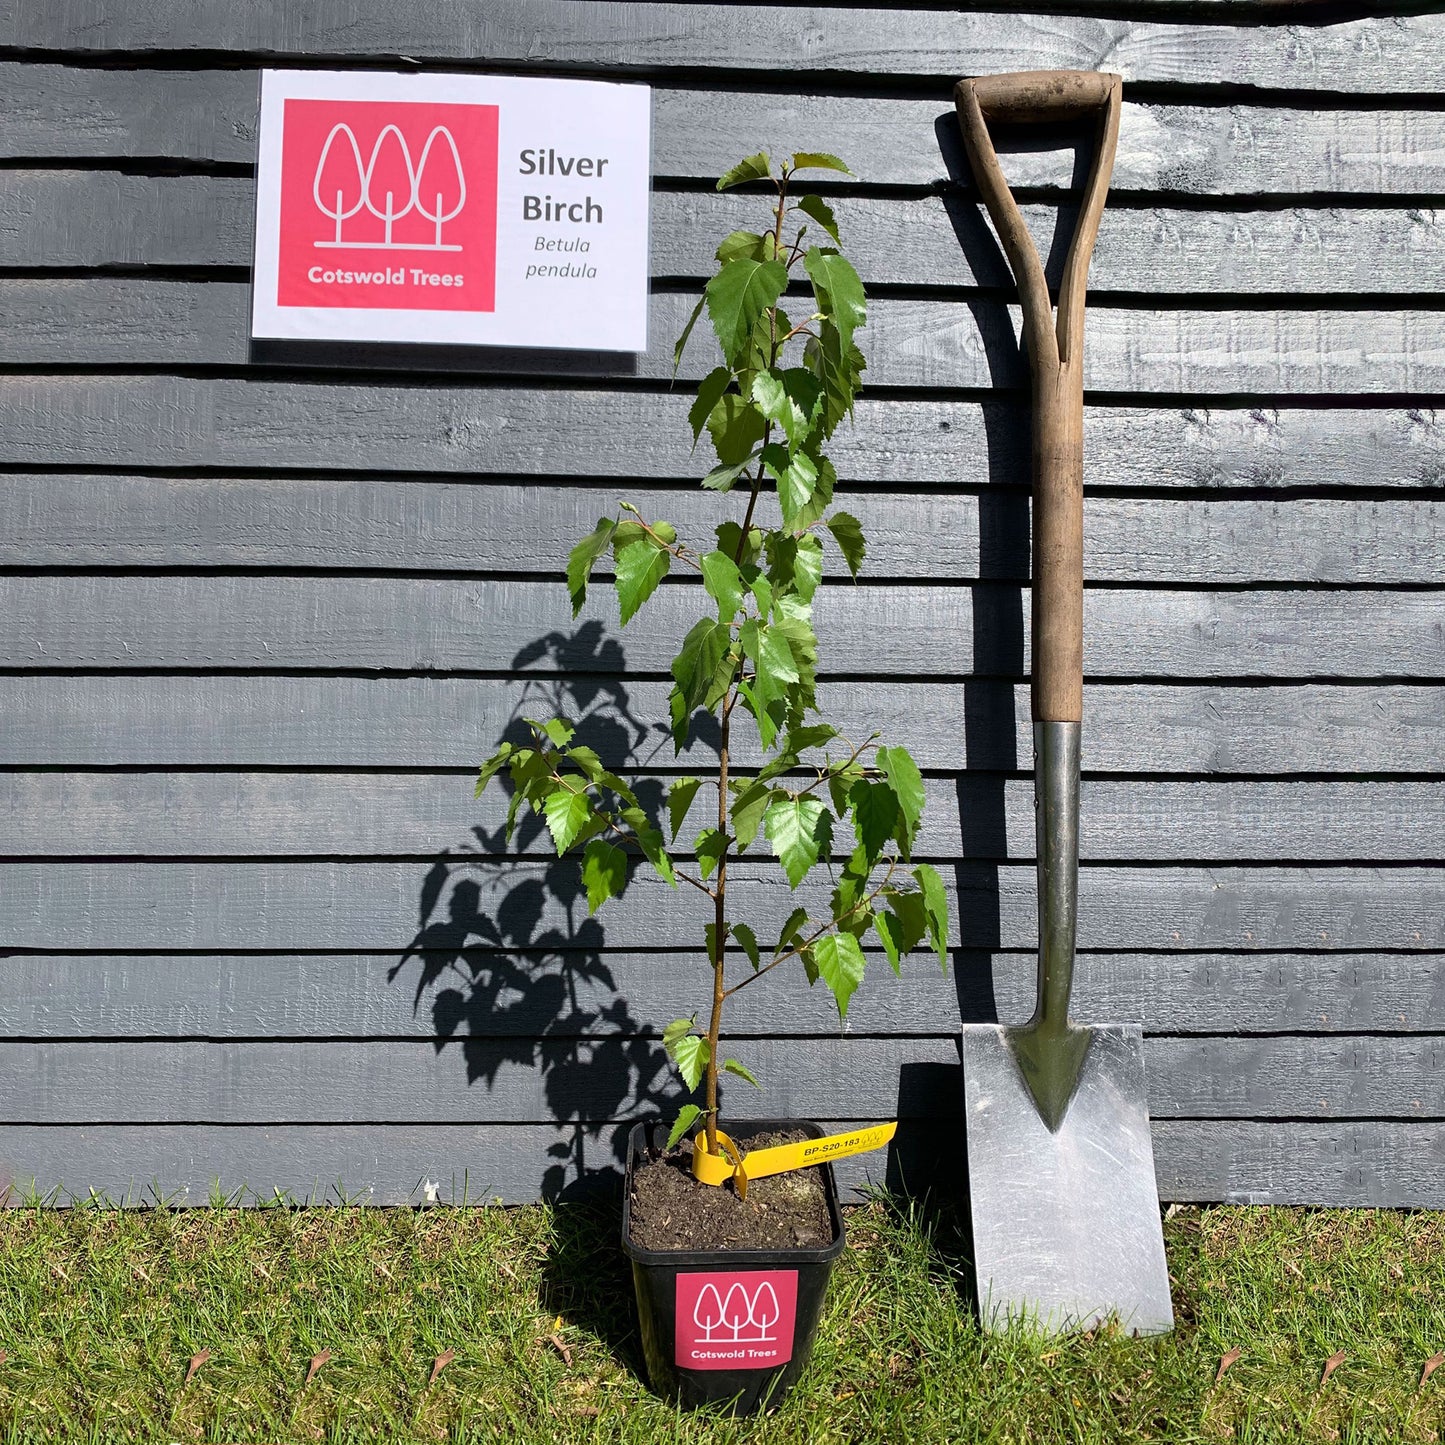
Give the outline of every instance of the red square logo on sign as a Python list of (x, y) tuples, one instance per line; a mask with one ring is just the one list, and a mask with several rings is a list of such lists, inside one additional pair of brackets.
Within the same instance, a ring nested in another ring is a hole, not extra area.
[(284, 103), (279, 220), (278, 304), (282, 306), (492, 312), (496, 304), (498, 106), (286, 98)]
[(700, 1273), (679, 1273), (676, 1283), (676, 1328), (675, 1365), (693, 1370), (766, 1369), (786, 1363), (792, 1359), (797, 1299), (797, 1270)]

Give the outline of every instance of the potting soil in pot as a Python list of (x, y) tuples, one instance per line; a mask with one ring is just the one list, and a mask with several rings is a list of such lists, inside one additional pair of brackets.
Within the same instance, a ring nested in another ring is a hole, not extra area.
[[(716, 1187), (700, 1183), (691, 1173), (691, 1143), (686, 1143), (659, 1158), (639, 1164), (634, 1170), (631, 1204), (631, 1235), (637, 1246), (650, 1250), (821, 1248), (831, 1244), (833, 1236), (821, 1170), (815, 1166), (749, 1181), (746, 1201), (739, 1198), (731, 1185)], [(743, 1152), (805, 1140), (811, 1136), (800, 1130), (731, 1135)]]

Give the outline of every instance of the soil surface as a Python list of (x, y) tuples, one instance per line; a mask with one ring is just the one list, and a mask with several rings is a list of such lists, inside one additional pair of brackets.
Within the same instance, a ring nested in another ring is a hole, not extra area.
[[(651, 1250), (822, 1248), (834, 1239), (821, 1168), (816, 1166), (749, 1181), (746, 1201), (740, 1200), (731, 1184), (720, 1187), (702, 1184), (691, 1175), (691, 1146), (689, 1142), (661, 1156), (638, 1164), (634, 1171), (631, 1199), (631, 1236), (636, 1245)], [(803, 1130), (732, 1135), (743, 1151), (802, 1141), (810, 1136)]]

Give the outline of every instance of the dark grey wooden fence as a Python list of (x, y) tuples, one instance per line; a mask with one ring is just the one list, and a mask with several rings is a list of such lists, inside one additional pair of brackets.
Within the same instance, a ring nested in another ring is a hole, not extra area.
[[(716, 238), (756, 202), (710, 192), (709, 177), (758, 145), (836, 149), (860, 177), (830, 188), (872, 294), (869, 389), (840, 466), (874, 544), (867, 585), (834, 589), (821, 613), (829, 706), (908, 744), (929, 772), (927, 854), (944, 864), (958, 905), (954, 969), (869, 978), (845, 1032), (801, 980), (743, 994), (732, 1022), (768, 1087), (727, 1107), (839, 1119), (902, 1117), (892, 1177), (945, 1184), (959, 1129), (958, 1023), (1027, 1009), (1033, 932), (1028, 721), (1026, 434), (1009, 278), (963, 171), (947, 94), (956, 75), (1055, 65), (1120, 70), (1128, 81), (1117, 180), (1094, 262), (1088, 342), (1088, 566), (1081, 1015), (1144, 1020), (1162, 1196), (1445, 1205), (1445, 766), (1445, 410), (1445, 120), (1440, 91), (1445, 19), (1203, 0), (1080, 0), (1061, 14), (451, 0), (111, 0), (0, 3), (0, 791), (0, 1170), (43, 1191), (204, 1200), (211, 1188), (314, 1197), (530, 1199), (610, 1177), (624, 1122), (672, 1099), (654, 1027), (703, 992), (693, 900), (641, 884), (597, 924), (531, 832), (521, 862), (495, 860), (496, 802), (471, 803), (470, 768), (524, 712), (564, 703), (617, 763), (672, 762), (658, 736), (668, 633), (698, 605), (683, 585), (661, 595), (657, 625), (618, 637), (607, 602), (571, 623), (557, 560), (621, 493), (692, 528), (709, 524), (667, 357)], [(245, 338), (257, 73), (260, 64), (466, 67), (648, 78), (655, 85), (654, 347), (630, 376), (529, 377), (478, 356), (447, 372), (307, 370), (253, 358)], [(1071, 154), (1021, 151), (1008, 164), (1044, 228), (1075, 172)], [(787, 907), (775, 881), (746, 882), (765, 921)]]

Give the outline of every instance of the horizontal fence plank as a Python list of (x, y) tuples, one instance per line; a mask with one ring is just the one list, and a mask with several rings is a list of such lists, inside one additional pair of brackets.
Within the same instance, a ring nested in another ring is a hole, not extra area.
[[(86, 1202), (92, 1190), (118, 1205), (204, 1205), (215, 1197), (253, 1204), (274, 1200), (277, 1191), (299, 1203), (446, 1204), (508, 1203), (619, 1195), (629, 1124), (592, 1126), (446, 1124), (369, 1126), (158, 1125), (56, 1126), (0, 1125), (0, 1178), (13, 1182), (9, 1203), (20, 1204), (26, 1190), (55, 1195), (58, 1203)], [(1427, 1208), (1445, 1206), (1445, 1124), (1408, 1122), (1318, 1123), (1161, 1119), (1152, 1126), (1156, 1172), (1161, 1200)], [(956, 1193), (962, 1186), (955, 1152), (938, 1150), (936, 1124), (905, 1121), (889, 1150), (840, 1160), (834, 1167), (844, 1193), (881, 1182), (923, 1193)], [(833, 1133), (856, 1121), (820, 1119)]]
[[(435, 1046), (429, 1041), (83, 1042), (0, 1042), (0, 1073), (9, 1123), (86, 1124), (124, 1118), (127, 1122), (248, 1124), (294, 1122), (377, 1123), (602, 1121), (673, 1109), (686, 1094), (677, 1084), (659, 1036), (627, 1041), (462, 1041)], [(1145, 1038), (1150, 1115), (1195, 1118), (1438, 1118), (1445, 1113), (1445, 1040), (1437, 1036), (1273, 1036), (1249, 1038)], [(728, 1040), (763, 1082), (763, 1091), (727, 1084), (722, 1107), (734, 1120), (764, 1117), (809, 1118), (836, 1110), (840, 1101), (864, 1117), (938, 1118), (957, 1114), (958, 1054), (954, 1038), (843, 1038)]]
[[(605, 652), (609, 671), (666, 673), (680, 638), (713, 607), (700, 585), (662, 587), (648, 603), (643, 627), (624, 634), (613, 623), (615, 601), (606, 583), (595, 587), (575, 625), (565, 587), (553, 582), (331, 577), (135, 576), (0, 576), (0, 611), (8, 620), (0, 639), (0, 667), (19, 668), (109, 667), (447, 671), (593, 668)], [(1084, 663), (1086, 677), (1445, 677), (1445, 592), (1187, 591), (1108, 589), (1085, 592)], [(825, 588), (816, 599), (820, 673), (962, 676), (1027, 674), (1027, 589), (977, 582), (960, 588), (907, 585)]]
[[(14, 376), (0, 386), (0, 466), (279, 468), (550, 476), (697, 477), (706, 466), (691, 449), (687, 395), (443, 384), (355, 379), (341, 385), (251, 378)], [(1434, 487), (1445, 484), (1445, 413), (1428, 408), (1087, 407), (1084, 415), (1088, 479), (1118, 487)], [(841, 477), (858, 482), (910, 482), (950, 488), (993, 480), (1018, 484), (1030, 475), (1027, 410), (1015, 401), (864, 400), (856, 407), (856, 426), (840, 430), (829, 450)]]
[[(1125, 99), (1110, 190), (1112, 196), (1134, 193), (1232, 196), (1329, 193), (1427, 196), (1445, 194), (1445, 115), (1433, 110), (1316, 110), (1275, 106), (1142, 104)], [(0, 61), (0, 156), (13, 160), (131, 158), (252, 163), (255, 159), (259, 80), (256, 70), (117, 69)], [(668, 180), (710, 180), (737, 159), (739, 136), (759, 137), (781, 156), (828, 136), (863, 182), (916, 186), (970, 180), (945, 86), (923, 99), (681, 89), (661, 85), (654, 89), (653, 170)], [(1075, 181), (1072, 151), (1021, 146), (1002, 133), (997, 141), (1009, 181), (1019, 187), (1067, 188)], [(829, 182), (846, 188), (850, 178), (830, 175)]]
[[(1425, 394), (1445, 391), (1445, 314), (1437, 311), (1167, 311), (1094, 307), (1090, 313), (1084, 367), (1085, 388), (1110, 392), (1186, 394)], [(243, 283), (47, 277), (0, 281), (7, 326), (0, 338), (0, 362), (14, 366), (170, 364), (180, 366), (245, 365), (251, 358), (249, 331), (250, 287)], [(867, 381), (873, 386), (983, 389), (1026, 386), (1027, 370), (1019, 350), (1019, 311), (998, 301), (873, 300), (861, 342), (868, 357)], [(652, 295), (649, 352), (617, 363), (618, 373), (666, 383), (673, 376), (673, 341), (682, 333), (697, 297), (679, 293)], [(699, 340), (688, 349), (680, 374), (694, 382), (720, 361), (715, 342)], [(515, 369), (515, 362), (475, 350), (466, 367), (479, 375)]]
[[(707, 967), (701, 945), (688, 952), (499, 953), (479, 947), (449, 953), (399, 954), (8, 955), (0, 1007), (0, 1033), (9, 1038), (451, 1038), (631, 1037), (672, 1017), (683, 999), (706, 994)], [(1394, 1033), (1445, 1030), (1445, 954), (1293, 953), (1132, 954), (1080, 953), (1071, 1007), (1078, 1020), (1130, 1020), (1155, 1033)], [(932, 957), (910, 956), (896, 980), (881, 955), (869, 954), (868, 977), (850, 1002), (847, 1032), (859, 1034), (949, 1034), (963, 1021), (1022, 1023), (1033, 1010), (1036, 979), (1035, 953), (954, 950), (946, 976)], [(727, 1028), (739, 1035), (838, 1035), (844, 1032), (827, 989), (807, 987), (801, 968), (781, 968), (767, 982), (736, 993), (727, 1005)]]
[[(474, 801), (469, 774), (59, 772), (0, 772), (0, 856), (236, 856), (240, 857), (426, 855), (454, 849), (502, 850), (507, 797), (500, 783)], [(1081, 785), (1080, 854), (1086, 860), (1435, 861), (1445, 832), (1445, 782), (1175, 782), (1089, 778)], [(914, 850), (919, 857), (1029, 860), (1035, 856), (1033, 781), (965, 775), (927, 779), (927, 806)], [(549, 833), (533, 820), (519, 828), (513, 850), (538, 857), (554, 854)], [(679, 841), (684, 850), (704, 812), (700, 803)], [(648, 804), (660, 801), (661, 779), (641, 789)], [(853, 847), (851, 832), (835, 839), (843, 856)]]
[[(454, 950), (473, 943), (512, 949), (630, 947), (641, 937), (657, 949), (694, 947), (712, 904), (694, 889), (672, 889), (640, 873), (600, 919), (586, 919), (576, 862), (542, 865), (457, 856), (442, 862), (29, 862), (0, 864), (0, 933), (12, 948), (58, 951), (135, 950)], [(1094, 866), (1080, 870), (1079, 947), (1131, 951), (1269, 949), (1438, 951), (1445, 940), (1445, 867)], [(951, 940), (968, 948), (1029, 948), (1037, 938), (1034, 870), (1026, 865), (959, 862), (943, 871), (952, 906)], [(826, 909), (826, 881), (791, 892), (774, 865), (737, 864), (731, 879), (737, 917), (753, 922), (760, 937), (777, 931), (795, 904)]]
[[(9, 766), (109, 766), (474, 767), (519, 718), (552, 708), (579, 721), (579, 738), (615, 758), (646, 766), (671, 766), (671, 744), (654, 730), (667, 709), (665, 684), (536, 678), (512, 682), (428, 678), (25, 676), (0, 677), (0, 763)], [(1083, 759), (1086, 770), (1146, 773), (1438, 773), (1445, 750), (1445, 690), (1436, 686), (1248, 686), (1094, 685), (1085, 688)], [(999, 682), (821, 684), (819, 709), (850, 734), (865, 736), (877, 729), (932, 770), (1027, 768), (1033, 752), (1028, 687)], [(700, 737), (682, 759), (683, 768), (707, 768), (710, 744)], [(738, 759), (750, 766), (757, 760), (744, 733)]]
[[(1445, 221), (1429, 210), (1282, 209), (1240, 212), (1115, 207), (1104, 213), (1089, 271), (1090, 295), (1109, 293), (1426, 293), (1445, 282)], [(207, 266), (251, 267), (254, 181), (230, 176), (145, 176), (114, 171), (13, 169), (0, 172), (0, 265), (7, 267)], [(1012, 275), (974, 200), (956, 195), (900, 199), (842, 197), (834, 208), (848, 251), (865, 283), (1013, 288)], [(653, 275), (696, 279), (712, 274), (716, 241), (736, 228), (754, 229), (765, 217), (763, 202), (752, 196), (660, 192), (653, 196), (651, 256)], [(1072, 235), (1075, 211), (1028, 205), (1023, 212), (1035, 235)], [(1048, 269), (1056, 285), (1064, 257), (1056, 245)]]
[(1108, 67), (1128, 80), (1197, 85), (1219, 83), (1360, 93), (1434, 93), (1442, 28), (1439, 15), (1371, 18), (1327, 27), (1202, 25), (1073, 16), (887, 9), (653, 4), (607, 0), (497, 0), (480, 10), (429, 0), (399, 10), (381, 0), (348, 0), (300, 15), (209, 0), (146, 0), (98, 13), (78, 0), (37, 8), (12, 3), (0, 16), (0, 44), (31, 50), (122, 52), (228, 51), (236, 54), (461, 60), (558, 71), (752, 70), (761, 54), (774, 72), (819, 75), (910, 75), (934, 77), (1035, 69)]
[[(560, 572), (567, 552), (622, 495), (649, 517), (667, 517), (685, 540), (704, 546), (729, 504), (693, 485), (607, 489), (559, 484), (379, 480), (367, 478), (186, 478), (43, 473), (0, 477), (0, 566), (369, 569), (400, 571)], [(1438, 581), (1445, 561), (1445, 502), (1414, 498), (1246, 500), (1091, 495), (1085, 509), (1085, 577), (1090, 581), (1422, 583)], [(1029, 573), (1029, 504), (1021, 494), (888, 492), (840, 494), (840, 503), (861, 520), (867, 539), (866, 577), (1026, 579)], [(761, 498), (758, 516), (775, 525), (775, 497)], [(824, 567), (837, 576), (843, 564), (830, 547)]]

